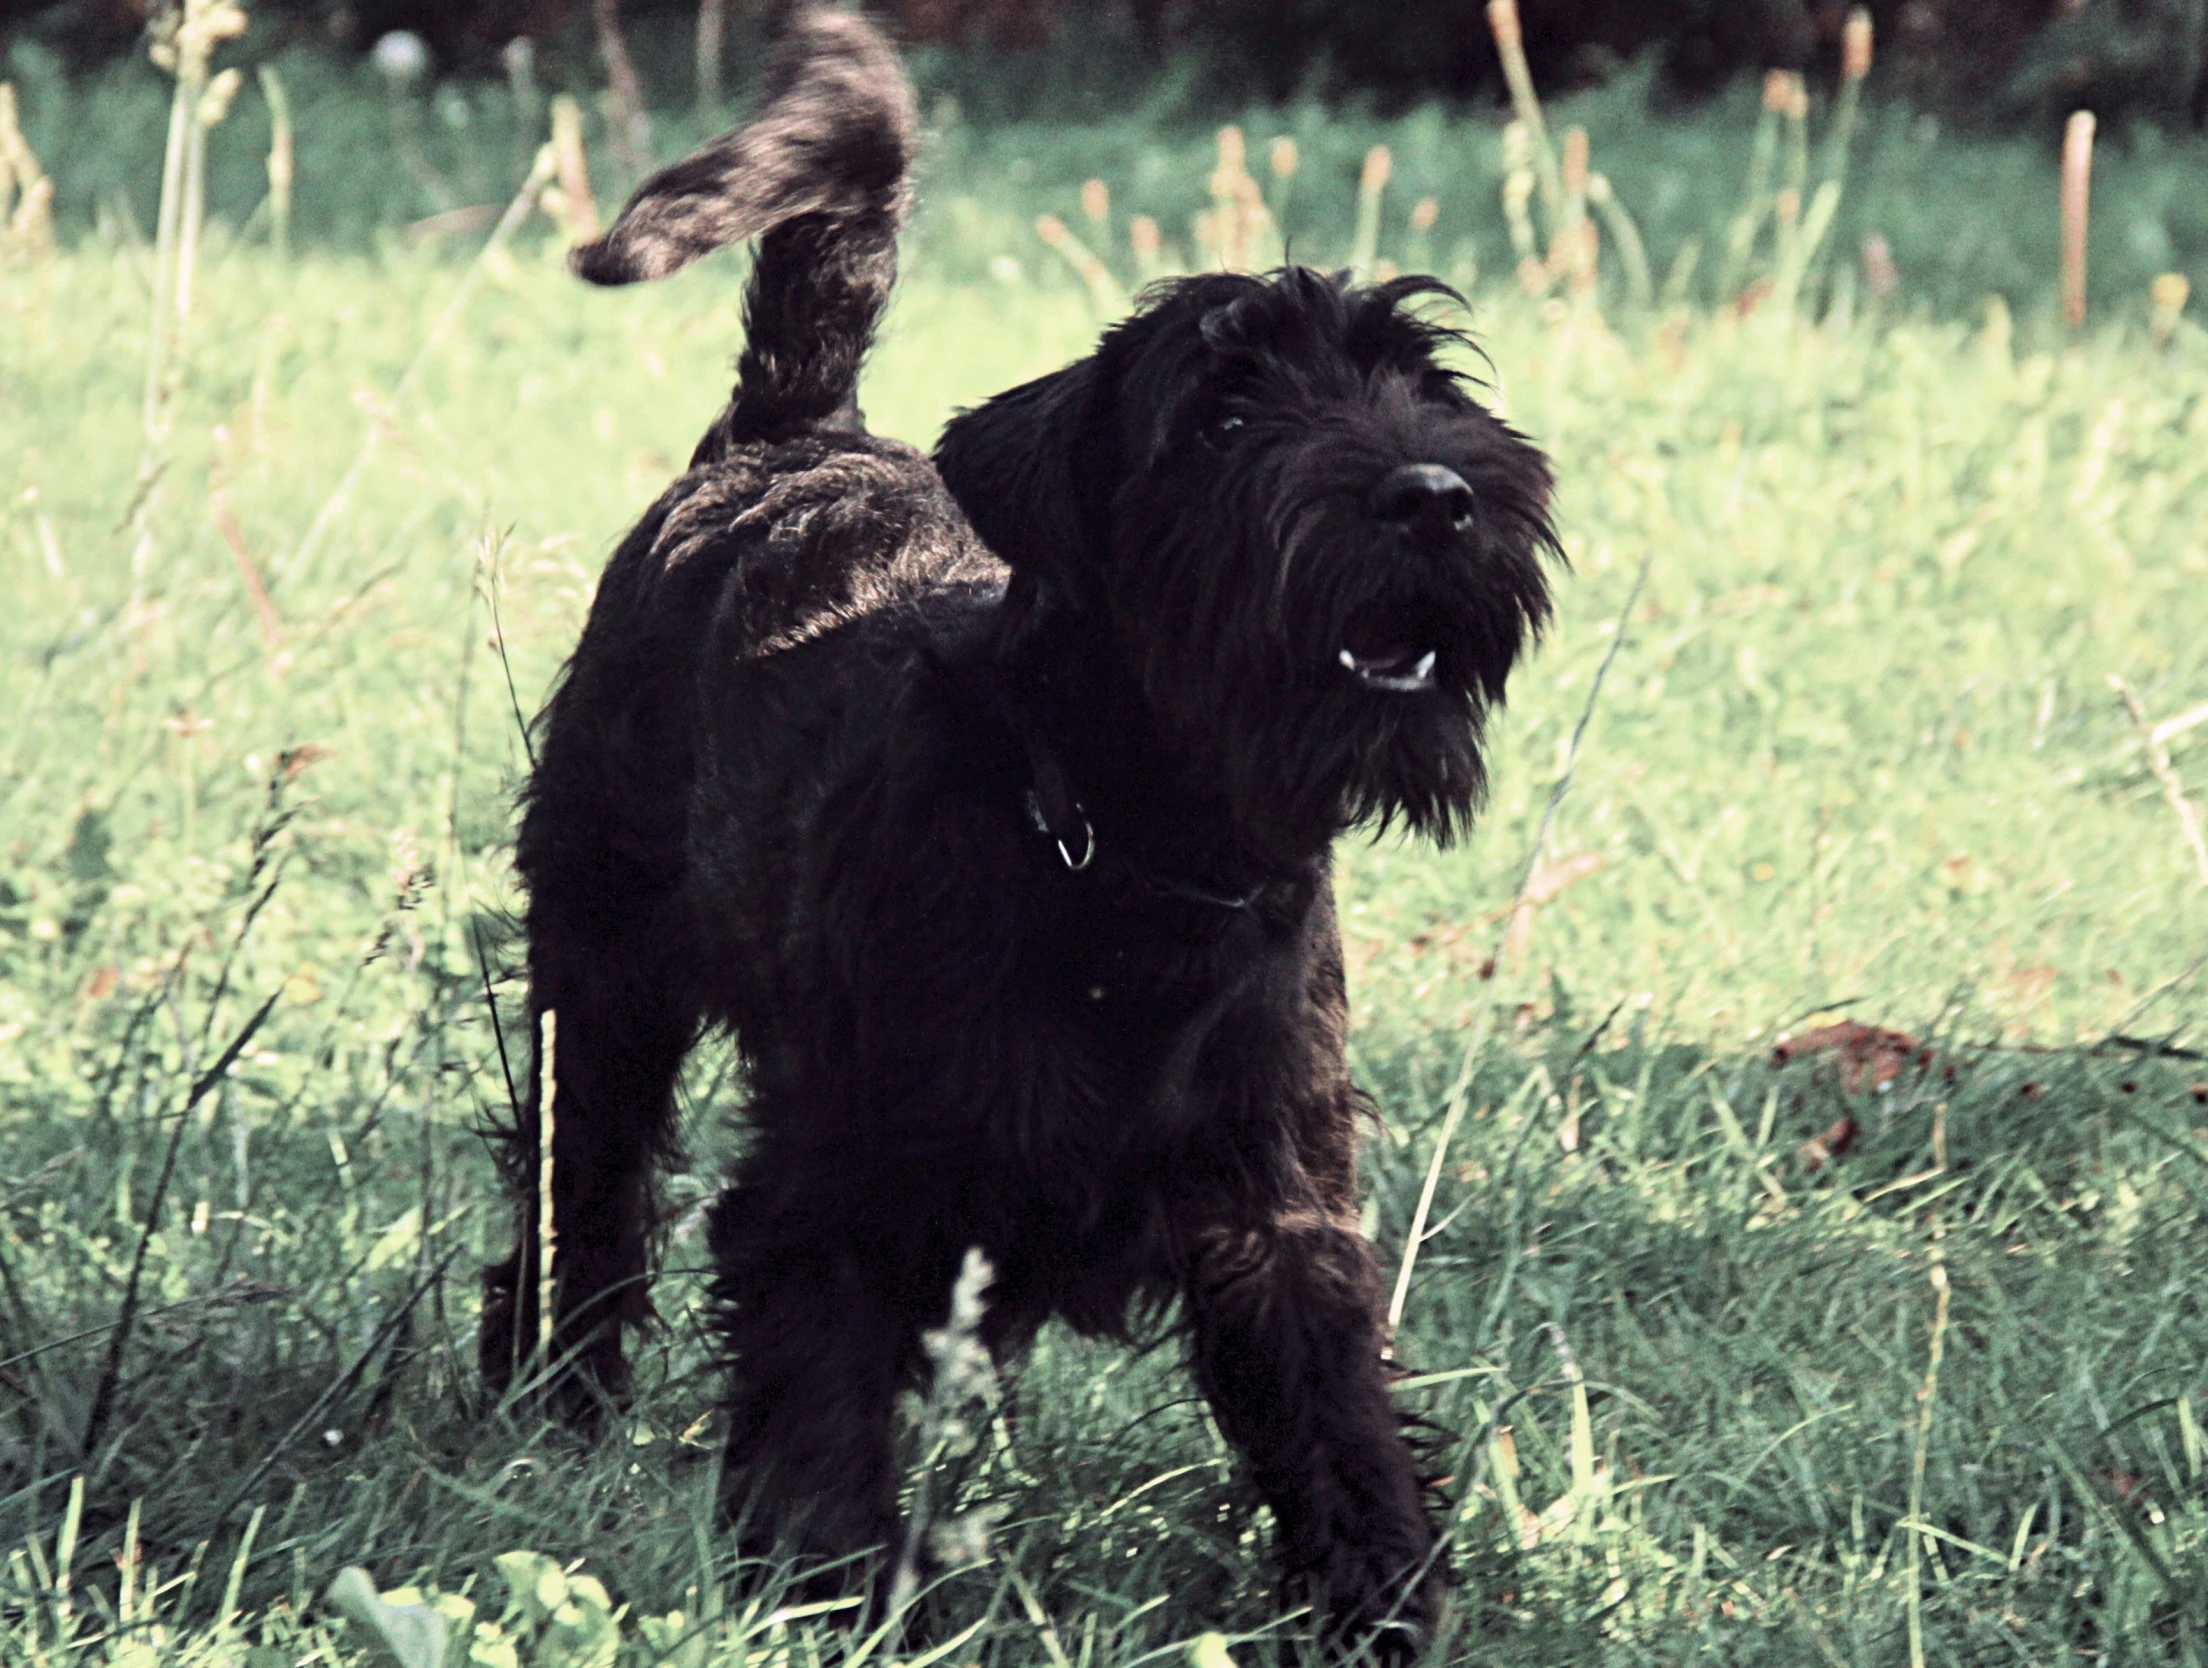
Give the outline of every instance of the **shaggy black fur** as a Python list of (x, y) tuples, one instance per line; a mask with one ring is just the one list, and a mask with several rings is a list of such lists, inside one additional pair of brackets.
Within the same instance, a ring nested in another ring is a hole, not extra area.
[[(732, 1026), (750, 1069), (749, 1145), (710, 1219), (717, 1302), (732, 1361), (730, 1478), (801, 1552), (836, 1557), (896, 1542), (893, 1398), (922, 1372), (919, 1331), (941, 1321), (963, 1249), (980, 1244), (998, 1269), (984, 1332), (999, 1354), (1017, 1352), (1052, 1315), (1094, 1335), (1179, 1302), (1198, 1380), (1275, 1511), (1289, 1590), (1317, 1601), (1333, 1638), (1416, 1641), (1436, 1620), (1444, 1571), (1387, 1383), (1379, 1270), (1356, 1226), (1360, 1100), (1344, 1065), (1345, 991), (1329, 881), (1329, 845), (1348, 828), (1397, 820), (1441, 841), (1460, 833), (1482, 797), (1481, 721), (1546, 612), (1547, 465), (1436, 359), (1448, 334), (1410, 310), (1430, 279), (1361, 288), (1305, 269), (1170, 283), (1081, 362), (953, 420), (934, 462), (859, 425), (855, 373), (891, 284), (913, 116), (894, 56), (852, 16), (804, 15), (753, 124), (651, 180), (577, 268), (600, 283), (656, 276), (718, 244), (761, 232), (739, 387), (692, 464), (616, 551), (544, 728), (517, 852), (528, 890), (532, 1016), (557, 1010), (554, 1166), (558, 1335), (574, 1413), (623, 1388), (622, 1331), (645, 1316), (654, 1163), (672, 1147), (675, 1074), (703, 1024)], [(501, 1383), (536, 1333), (534, 1188), (521, 1185), (519, 1250), (489, 1273), (483, 1365)], [(534, 1176), (534, 1096), (514, 1140), (515, 1171)]]

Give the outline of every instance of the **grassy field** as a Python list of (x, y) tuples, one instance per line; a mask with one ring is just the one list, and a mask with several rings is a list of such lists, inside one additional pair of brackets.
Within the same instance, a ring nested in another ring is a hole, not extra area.
[[(1380, 1098), (1369, 1226), (1395, 1260), (1429, 1174), (1436, 1187), (1404, 1314), (1405, 1401), (1435, 1420), (1465, 1604), (1441, 1659), (1478, 1663), (2208, 1662), (2208, 1067), (2199, 1058), (2208, 893), (2154, 754), (2200, 799), (2208, 722), (2146, 744), (2111, 675), (2160, 723), (2208, 702), (2208, 337), (2186, 325), (2159, 347), (2123, 312), (2070, 346), (2028, 315), (1796, 324), (1769, 312), (1598, 317), (1486, 283), (1474, 300), (1500, 403), (1556, 454), (1573, 577), (1499, 728), (1496, 803), (1465, 850), (1358, 844), (1343, 854), (1361, 1076)], [(574, 637), (601, 559), (716, 409), (738, 334), (732, 261), (641, 292), (584, 293), (526, 238), (421, 351), (463, 274), (428, 251), (302, 257), (218, 246), (203, 267), (162, 469), (140, 468), (148, 255), (123, 238), (0, 273), (0, 1202), (0, 1655), (44, 1663), (357, 1662), (375, 1629), (321, 1599), (345, 1566), (437, 1595), (458, 1663), (846, 1663), (870, 1647), (737, 1576), (710, 1527), (714, 1378), (694, 1316), (697, 1214), (727, 1147), (728, 1061), (703, 1058), (640, 1405), (605, 1448), (585, 1453), (474, 1389), (472, 1269), (505, 1230), (477, 1127), (507, 1103), (493, 1011), (515, 1012), (507, 846), (529, 715)], [(1050, 1335), (940, 1484), (965, 1523), (994, 1512), (993, 1549), (929, 1599), (942, 1661), (1094, 1668), (1171, 1657), (1211, 1630), (1247, 1665), (1277, 1656), (1264, 1522), (1167, 1347), (1134, 1357)], [(874, 426), (924, 443), (951, 409), (1081, 352), (1101, 320), (1038, 245), (957, 256), (960, 221), (1002, 227), (1002, 209), (938, 198), (864, 397)], [(1857, 1058), (1800, 1041), (1842, 1018), (1910, 1033)]]

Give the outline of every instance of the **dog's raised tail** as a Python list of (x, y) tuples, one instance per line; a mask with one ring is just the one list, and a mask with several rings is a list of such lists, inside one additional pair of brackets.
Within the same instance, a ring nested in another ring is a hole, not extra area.
[(761, 106), (749, 122), (647, 179), (603, 237), (573, 251), (573, 270), (593, 283), (615, 285), (662, 277), (719, 248), (757, 235), (760, 239), (744, 302), (746, 339), (730, 406), (700, 445), (698, 462), (739, 441), (781, 438), (815, 425), (855, 421), (858, 371), (895, 282), (897, 237), (907, 206), (917, 121), (913, 92), (892, 47), (857, 15), (814, 4), (801, 10), (773, 56)]

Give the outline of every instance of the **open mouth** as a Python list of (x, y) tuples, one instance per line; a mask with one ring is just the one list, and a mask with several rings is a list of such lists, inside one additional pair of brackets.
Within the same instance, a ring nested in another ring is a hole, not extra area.
[(1368, 688), (1395, 693), (1411, 693), (1433, 689), (1437, 651), (1401, 646), (1391, 646), (1361, 653), (1344, 646), (1338, 660)]

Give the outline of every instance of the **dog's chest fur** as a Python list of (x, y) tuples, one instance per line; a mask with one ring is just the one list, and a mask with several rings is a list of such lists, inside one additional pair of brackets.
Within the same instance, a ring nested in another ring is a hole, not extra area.
[[(1341, 989), (1327, 876), (1319, 861), (1225, 895), (1178, 883), (1118, 848), (1106, 820), (1082, 869), (1033, 821), (1030, 754), (954, 666), (997, 600), (992, 586), (918, 592), (767, 658), (708, 666), (692, 827), (713, 829), (711, 861), (693, 864), (695, 914), (722, 938), (710, 960), (743, 973), (720, 997), (754, 1069), (753, 1123), (766, 1147), (797, 1147), (840, 1169), (857, 1216), (895, 1224), (901, 1194), (954, 1202), (938, 1222), (904, 1223), (910, 1257), (933, 1274), (949, 1247), (931, 1241), (951, 1224), (996, 1256), (1007, 1315), (1061, 1313), (1085, 1330), (1116, 1331), (1130, 1299), (1164, 1283), (1181, 1252), (1172, 1230), (1191, 1199), (1242, 1200), (1254, 1218), (1308, 1183), (1295, 1116), (1341, 1023)], [(757, 783), (787, 776), (810, 791), (761, 795)], [(1325, 1097), (1301, 1109), (1314, 1126), (1338, 1113)]]

